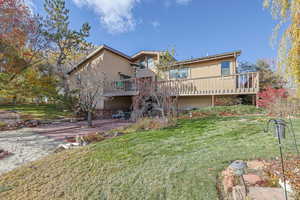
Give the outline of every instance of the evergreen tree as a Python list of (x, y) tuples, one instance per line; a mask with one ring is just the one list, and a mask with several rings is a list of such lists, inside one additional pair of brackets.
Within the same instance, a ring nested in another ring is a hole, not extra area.
[(49, 39), (51, 48), (51, 56), (54, 60), (57, 73), (61, 80), (62, 88), (64, 89), (64, 93), (67, 97), (69, 94), (69, 87), (67, 81), (67, 68), (65, 67), (65, 63), (68, 58), (68, 56), (74, 54), (73, 50), (79, 52), (85, 48), (87, 43), (86, 39), (89, 35), (90, 30), (90, 26), (88, 23), (84, 23), (79, 31), (73, 30), (70, 27), (69, 14), (69, 10), (65, 6), (65, 0), (45, 0), (44, 7), (47, 14), (44, 24), (43, 32), (45, 36)]

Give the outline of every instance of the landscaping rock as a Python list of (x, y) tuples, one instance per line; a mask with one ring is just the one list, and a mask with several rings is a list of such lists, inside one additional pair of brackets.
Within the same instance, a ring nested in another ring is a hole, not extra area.
[(80, 144), (77, 146), (84, 146), (88, 144), (88, 143), (84, 138), (83, 136), (77, 135), (75, 140), (77, 144)]
[(264, 161), (261, 161), (256, 160), (252, 161), (248, 161), (247, 163), (248, 169), (259, 170), (261, 170), (265, 168), (265, 164)]
[(235, 178), (233, 170), (229, 167), (227, 169), (222, 172), (223, 181), (222, 181), (225, 193), (228, 194), (230, 191), (231, 193), (234, 186), (234, 182)]
[(40, 123), (40, 121), (38, 120), (28, 120), (24, 122), (24, 125), (27, 127), (37, 127)]
[(5, 151), (2, 149), (0, 149), (0, 160), (10, 155), (12, 154), (7, 151)]
[(69, 143), (65, 144), (59, 144), (57, 148), (54, 152), (57, 152), (55, 153), (68, 149), (75, 148), (81, 146), (80, 143)]
[(262, 178), (257, 175), (253, 174), (245, 174), (247, 175), (243, 175), (245, 182), (250, 185), (253, 186), (261, 184), (263, 182)]
[(235, 186), (234, 188), (233, 186), (232, 197), (233, 195), (233, 200), (245, 200), (246, 198), (246, 192), (244, 187), (242, 186)]
[[(251, 200), (285, 200), (284, 192), (283, 189), (279, 188), (260, 187), (259, 187), (250, 187), (249, 190), (249, 196)], [(291, 196), (290, 198), (289, 196), (289, 200), (292, 200)]]

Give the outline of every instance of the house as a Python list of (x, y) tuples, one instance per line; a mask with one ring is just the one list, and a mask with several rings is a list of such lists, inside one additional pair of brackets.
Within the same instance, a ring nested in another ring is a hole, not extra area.
[(255, 97), (259, 90), (259, 80), (258, 73), (254, 72), (241, 74), (237, 73), (237, 59), (240, 55), (242, 51), (236, 51), (192, 59), (172, 62), (172, 65), (167, 68), (163, 69), (163, 78), (158, 79), (156, 67), (160, 61), (164, 52), (160, 51), (141, 51), (132, 56), (127, 55), (106, 45), (102, 45), (96, 49), (86, 57), (73, 69), (69, 72), (70, 78), (74, 77), (79, 74), (83, 70), (88, 70), (87, 66), (93, 66), (96, 70), (105, 74), (106, 83), (101, 92), (101, 96), (106, 98), (100, 98), (96, 109), (103, 110), (126, 110), (130, 109), (132, 102), (132, 98), (139, 93), (136, 83), (137, 79), (147, 78), (157, 81), (162, 84), (169, 84), (177, 90), (176, 94), (178, 98), (178, 105), (179, 109), (188, 109), (215, 105), (216, 98), (224, 96), (249, 95), (253, 97), (253, 102), (255, 102)]

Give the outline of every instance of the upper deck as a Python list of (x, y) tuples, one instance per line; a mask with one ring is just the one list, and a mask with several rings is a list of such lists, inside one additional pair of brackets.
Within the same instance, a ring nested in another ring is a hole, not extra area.
[[(231, 95), (252, 94), (256, 94), (259, 90), (259, 73), (255, 72), (248, 72), (250, 73), (237, 74), (222, 76), (216, 76), (193, 78), (185, 79), (167, 80), (163, 80), (157, 81), (157, 84), (154, 84), (159, 88), (166, 87), (170, 90), (172, 95), (177, 96), (190, 96), (213, 95)], [(116, 80), (107, 82), (104, 89), (104, 96), (133, 96), (138, 94), (139, 90), (138, 82), (136, 78), (132, 79)]]

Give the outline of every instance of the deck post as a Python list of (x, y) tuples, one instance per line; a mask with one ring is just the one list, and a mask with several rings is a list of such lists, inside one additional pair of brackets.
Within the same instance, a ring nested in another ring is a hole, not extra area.
[(215, 107), (215, 95), (212, 95), (211, 103), (212, 107)]
[(256, 105), (256, 95), (252, 95), (252, 105)]
[(257, 94), (255, 94), (254, 98), (255, 96), (255, 102), (256, 108), (259, 108), (258, 103), (259, 98)]

